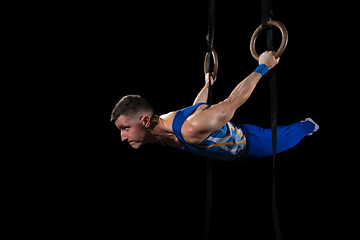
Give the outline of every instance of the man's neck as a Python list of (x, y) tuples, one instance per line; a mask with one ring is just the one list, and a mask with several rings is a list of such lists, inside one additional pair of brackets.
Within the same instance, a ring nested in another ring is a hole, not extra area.
[(158, 141), (164, 142), (167, 145), (179, 148), (183, 146), (172, 131), (165, 119), (161, 118), (162, 117), (155, 116), (151, 123), (151, 125), (149, 128), (149, 130), (152, 136)]

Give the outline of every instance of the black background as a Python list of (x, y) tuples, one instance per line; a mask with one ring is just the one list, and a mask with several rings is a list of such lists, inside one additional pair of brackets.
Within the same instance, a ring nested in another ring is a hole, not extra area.
[[(138, 1), (129, 3), (88, 3), (47, 7), (48, 12), (38, 16), (37, 28), (43, 37), (34, 39), (44, 45), (42, 55), (53, 60), (46, 64), (49, 76), (55, 84), (52, 89), (62, 91), (57, 103), (63, 112), (56, 116), (59, 120), (53, 157), (30, 166), (34, 170), (29, 181), (24, 183), (24, 196), (29, 200), (23, 207), (25, 214), (24, 222), (33, 225), (26, 231), (39, 236), (59, 236), (92, 237), (99, 239), (141, 239), (153, 237), (157, 239), (202, 239), (205, 210), (205, 181), (206, 159), (172, 149), (150, 144), (136, 150), (121, 142), (119, 130), (109, 121), (113, 106), (126, 94), (139, 94), (150, 102), (158, 115), (189, 106), (204, 85), (203, 63), (206, 51), (207, 17), (207, 2)], [(325, 134), (327, 127), (322, 96), (325, 79), (318, 71), (319, 59), (326, 51), (322, 45), (327, 39), (326, 30), (319, 27), (322, 20), (316, 7), (304, 2), (274, 1), (274, 19), (282, 22), (289, 31), (289, 42), (277, 68), (278, 100), (278, 125), (287, 125), (311, 116), (319, 122), (320, 130), (312, 136), (304, 138), (295, 148), (276, 156), (276, 190), (280, 225), (285, 239), (319, 239), (335, 230), (327, 225), (334, 211), (329, 212), (333, 184), (327, 169), (333, 166), (333, 157), (326, 155)], [(272, 161), (270, 156), (250, 164), (228, 163), (214, 160), (211, 239), (275, 239), (271, 208)], [(219, 56), (219, 71), (213, 94), (214, 103), (226, 98), (237, 84), (259, 65), (251, 56), (249, 46), (251, 35), (261, 22), (260, 1), (218, 1), (216, 8), (216, 23), (214, 47)], [(263, 77), (251, 97), (236, 113), (232, 120), (234, 124), (248, 123), (270, 128), (269, 78)], [(266, 50), (265, 34), (261, 33), (257, 41), (256, 48), (259, 54)], [(275, 28), (275, 47), (280, 45), (281, 33)]]

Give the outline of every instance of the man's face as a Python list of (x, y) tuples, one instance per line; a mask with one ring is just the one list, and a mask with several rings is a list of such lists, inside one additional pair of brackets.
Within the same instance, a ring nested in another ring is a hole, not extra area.
[(121, 115), (115, 122), (116, 127), (121, 130), (121, 139), (123, 142), (125, 141), (129, 143), (134, 149), (138, 149), (141, 146), (146, 143), (146, 138), (148, 133), (147, 128), (143, 125), (141, 120), (139, 116), (139, 119), (138, 119), (124, 115)]

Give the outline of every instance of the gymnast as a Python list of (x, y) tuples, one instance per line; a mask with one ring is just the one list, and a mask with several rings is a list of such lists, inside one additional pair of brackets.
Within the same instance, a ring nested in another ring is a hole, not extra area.
[[(115, 106), (111, 115), (111, 120), (121, 132), (121, 141), (129, 143), (135, 150), (147, 143), (157, 143), (164, 146), (170, 146), (190, 153), (223, 161), (247, 161), (272, 155), (272, 144), (271, 129), (264, 129), (255, 125), (245, 124), (235, 125), (230, 122), (236, 110), (249, 98), (262, 76), (270, 69), (279, 63), (280, 58), (275, 58), (274, 52), (267, 51), (260, 55), (259, 64), (255, 71), (238, 84), (227, 99), (217, 104), (209, 106), (207, 102), (209, 84), (213, 84), (215, 80), (209, 73), (205, 75), (205, 85), (197, 96), (192, 106), (159, 116), (155, 114), (152, 107), (145, 99), (138, 95), (126, 95)], [(310, 117), (305, 120), (288, 126), (277, 126), (277, 154), (295, 146), (304, 137), (317, 131), (319, 127)]]

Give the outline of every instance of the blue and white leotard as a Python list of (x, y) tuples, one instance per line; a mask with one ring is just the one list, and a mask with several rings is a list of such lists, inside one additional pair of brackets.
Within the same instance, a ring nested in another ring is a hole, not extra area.
[[(247, 161), (272, 155), (272, 144), (271, 129), (264, 129), (255, 125), (243, 124), (236, 126), (230, 122), (226, 123), (221, 129), (211, 134), (203, 141), (199, 144), (190, 144), (185, 141), (181, 133), (181, 129), (186, 119), (201, 105), (207, 103), (199, 103), (190, 107), (178, 110), (173, 120), (172, 127), (174, 133), (178, 139), (185, 147), (179, 149), (197, 155), (225, 161)], [(296, 145), (302, 138), (316, 130), (314, 121), (304, 121), (299, 123), (295, 123), (287, 126), (278, 126), (277, 131), (277, 153), (284, 151)], [(164, 143), (160, 142), (161, 144), (165, 145)]]
[(201, 105), (207, 103), (200, 103), (184, 109), (179, 110), (176, 114), (173, 120), (172, 127), (174, 133), (179, 140), (184, 146), (181, 150), (205, 157), (208, 157), (225, 161), (233, 161), (241, 157), (245, 154), (246, 150), (246, 138), (242, 130), (238, 128), (233, 124), (230, 121), (217, 131), (211, 134), (203, 141), (199, 144), (188, 144), (184, 139), (181, 132), (181, 129), (186, 119)]

